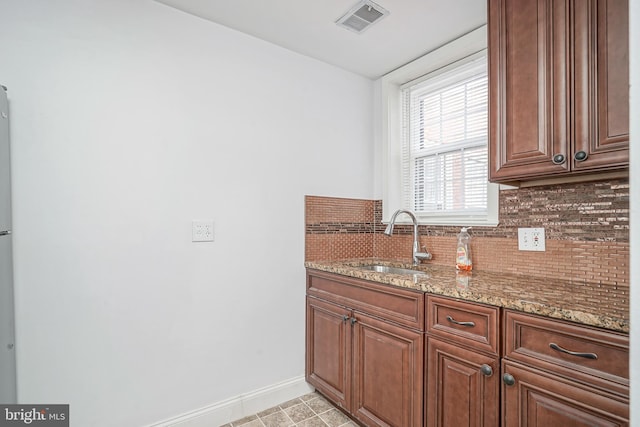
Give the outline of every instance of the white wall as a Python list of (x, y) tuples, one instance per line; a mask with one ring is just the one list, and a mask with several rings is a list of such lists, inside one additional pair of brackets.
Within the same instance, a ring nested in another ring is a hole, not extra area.
[[(373, 191), (372, 102), (373, 83), (363, 78), (147, 0), (0, 0), (0, 83), (9, 86), (13, 172), (16, 311), (19, 402), (28, 403), (70, 403), (73, 426), (134, 426), (152, 423), (304, 374), (304, 194), (371, 198)], [(215, 219), (215, 243), (191, 243), (191, 219)]]

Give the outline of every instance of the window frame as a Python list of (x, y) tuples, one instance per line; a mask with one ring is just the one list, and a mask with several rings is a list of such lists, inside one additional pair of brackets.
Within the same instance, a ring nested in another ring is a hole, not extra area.
[[(402, 183), (402, 99), (401, 88), (412, 81), (417, 82), (437, 73), (445, 72), (465, 62), (473, 60), (487, 50), (487, 29), (485, 25), (380, 78), (381, 116), (382, 177), (383, 221), (387, 223), (395, 210), (407, 207), (403, 204)], [(420, 224), (463, 226), (479, 225), (494, 226), (498, 224), (498, 202), (499, 188), (497, 184), (487, 183), (487, 214), (480, 216), (437, 214), (418, 215), (418, 220)]]

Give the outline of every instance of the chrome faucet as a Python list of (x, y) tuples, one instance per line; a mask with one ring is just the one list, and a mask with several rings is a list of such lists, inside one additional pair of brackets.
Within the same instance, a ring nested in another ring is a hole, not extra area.
[(385, 235), (390, 236), (392, 235), (396, 219), (398, 215), (404, 213), (408, 215), (411, 219), (413, 223), (413, 249), (412, 253), (413, 259), (413, 265), (419, 265), (421, 260), (429, 260), (433, 257), (425, 248), (425, 252), (420, 252), (418, 237), (418, 224), (417, 219), (415, 215), (412, 211), (408, 210), (401, 210), (403, 209), (397, 211), (392, 215), (391, 219), (384, 232)]

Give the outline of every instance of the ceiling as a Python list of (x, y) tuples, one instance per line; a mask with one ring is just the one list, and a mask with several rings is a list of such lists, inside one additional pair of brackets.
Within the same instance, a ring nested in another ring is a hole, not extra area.
[(391, 13), (359, 34), (340, 27), (334, 23), (360, 1), (357, 0), (155, 0), (161, 3), (205, 19), (256, 37), (299, 53), (339, 67), (369, 78), (375, 79), (486, 23), (486, 1), (480, 0), (373, 0)]

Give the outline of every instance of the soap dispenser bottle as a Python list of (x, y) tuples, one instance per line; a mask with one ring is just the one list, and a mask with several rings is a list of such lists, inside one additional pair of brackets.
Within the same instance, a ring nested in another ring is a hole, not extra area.
[(471, 237), (467, 231), (472, 227), (463, 227), (460, 232), (457, 236), (456, 257), (456, 269), (463, 271), (472, 271), (472, 263), (470, 246), (471, 242)]

